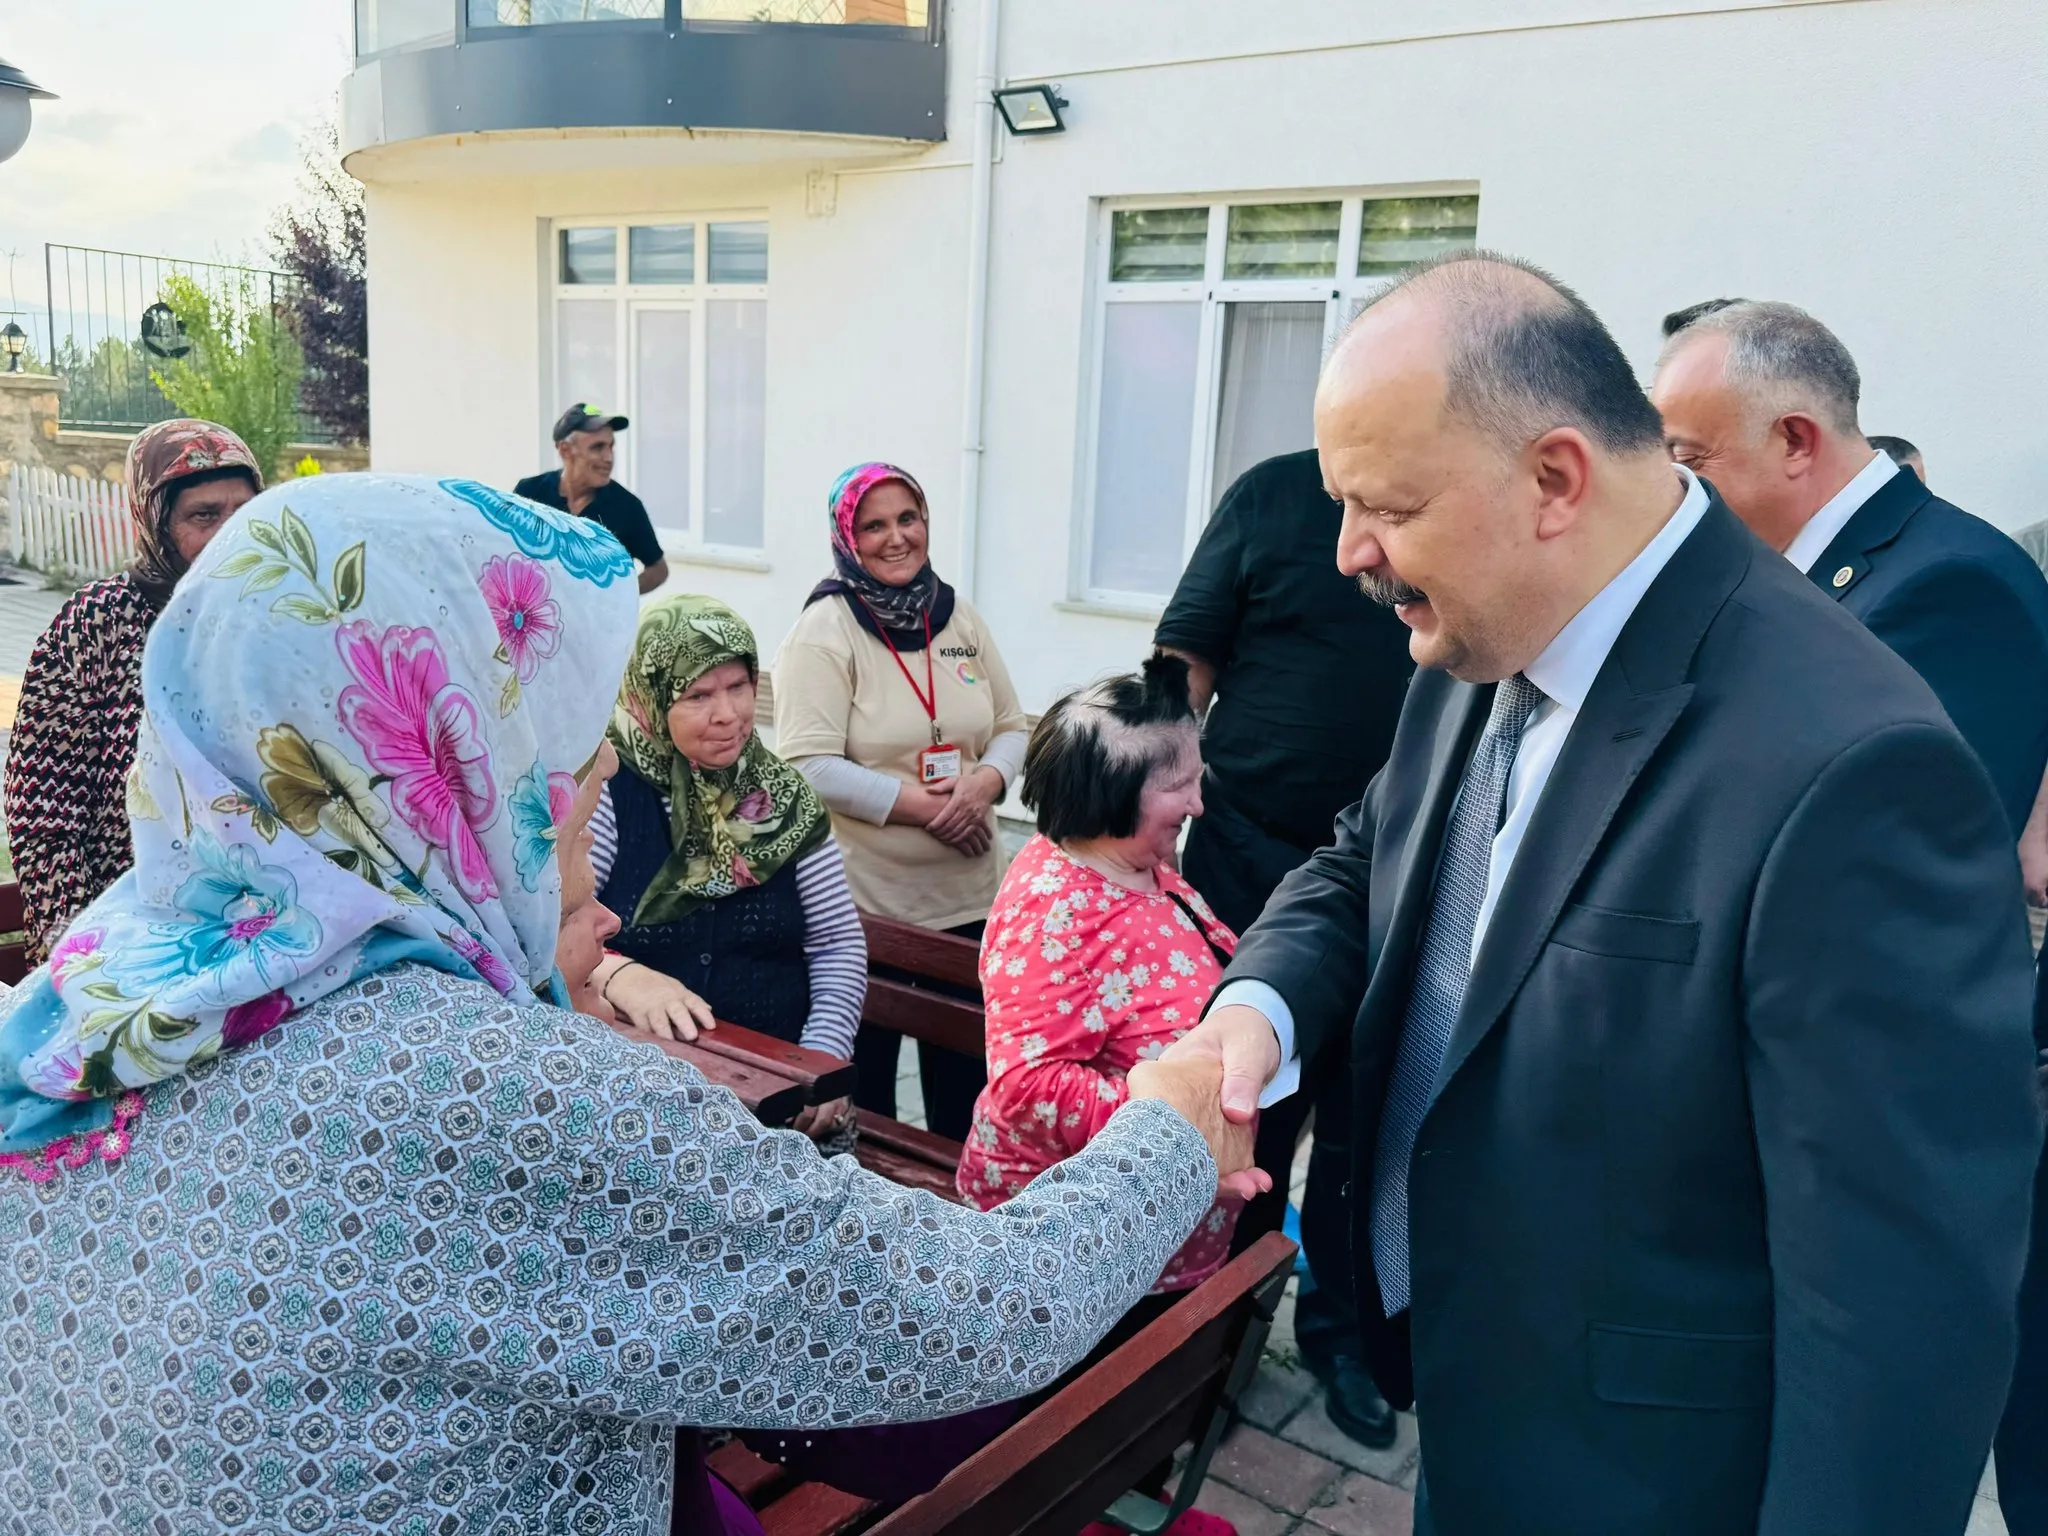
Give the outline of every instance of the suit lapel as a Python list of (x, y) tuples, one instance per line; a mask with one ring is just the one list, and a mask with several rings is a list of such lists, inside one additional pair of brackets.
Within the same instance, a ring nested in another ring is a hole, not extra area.
[(1902, 467), (1855, 512), (1813, 564), (1808, 574), (1813, 583), (1838, 600), (1848, 596), (1872, 569), (1874, 554), (1895, 540), (1918, 509), (1932, 499), (1931, 493), (1913, 472)]
[(1689, 703), (1694, 690), (1687, 678), (1699, 640), (1761, 548), (1716, 497), (1701, 521), (1646, 592), (1606, 660), (1554, 764), (1490, 920), (1436, 1084), (1440, 1093), (1507, 1010), (1624, 800)]

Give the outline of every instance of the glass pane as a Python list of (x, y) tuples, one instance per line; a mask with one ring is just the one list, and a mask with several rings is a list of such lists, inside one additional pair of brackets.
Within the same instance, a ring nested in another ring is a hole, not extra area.
[(636, 387), (632, 408), (635, 492), (643, 499), (656, 526), (686, 531), (689, 525), (691, 403), (690, 388), (692, 315), (688, 310), (640, 309), (634, 315), (634, 359)]
[(356, 0), (357, 54), (365, 55), (434, 38), (453, 38), (457, 0)]
[(901, 26), (925, 29), (929, 18), (928, 0), (683, 0), (683, 14), (687, 21), (764, 22), (835, 25), (839, 24)]
[(629, 230), (629, 269), (631, 282), (688, 284), (694, 281), (694, 224), (665, 226), (636, 226)]
[(706, 500), (702, 535), (706, 543), (756, 549), (763, 544), (765, 432), (765, 299), (713, 301), (707, 304), (706, 453)]
[(1170, 595), (1183, 563), (1189, 455), (1196, 394), (1196, 367), (1202, 307), (1199, 302), (1113, 303), (1106, 307), (1101, 395), (1099, 408), (1090, 585), (1099, 590)]
[(1229, 279), (1258, 278), (1326, 278), (1335, 275), (1341, 203), (1327, 203), (1239, 206), (1229, 209), (1224, 276)]
[(762, 283), (768, 280), (768, 227), (766, 222), (710, 224), (708, 235), (708, 281), (712, 283)]
[(545, 410), (550, 424), (561, 411), (580, 400), (602, 410), (619, 395), (616, 349), (616, 306), (611, 300), (563, 299), (558, 301), (557, 356), (558, 400)]
[(1226, 306), (1221, 387), (1211, 494), (1218, 498), (1243, 472), (1271, 457), (1314, 446), (1313, 400), (1321, 362), (1326, 305), (1315, 302), (1246, 302)]
[(1474, 248), (1479, 198), (1473, 195), (1369, 200), (1364, 203), (1358, 266), (1359, 276), (1393, 275), (1410, 265), (1449, 250)]
[(664, 0), (468, 0), (468, 20), (471, 27), (548, 25), (589, 21), (646, 20), (660, 22), (664, 15)]
[(1200, 280), (1204, 274), (1209, 210), (1205, 207), (1117, 210), (1112, 221), (1111, 281), (1123, 282)]
[(609, 284), (616, 281), (616, 230), (610, 227), (564, 229), (560, 231), (560, 281), (565, 284)]

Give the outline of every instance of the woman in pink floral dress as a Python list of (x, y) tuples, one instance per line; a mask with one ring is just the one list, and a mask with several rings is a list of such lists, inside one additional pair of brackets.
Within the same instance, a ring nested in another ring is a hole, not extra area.
[[(978, 1099), (956, 1180), (963, 1197), (984, 1209), (999, 1205), (1096, 1136), (1128, 1095), (1126, 1076), (1134, 1062), (1155, 1057), (1197, 1021), (1237, 941), (1173, 866), (1176, 841), (1187, 818), (1201, 815), (1199, 738), (1188, 697), (1185, 663), (1159, 657), (1138, 674), (1117, 676), (1062, 698), (1042, 718), (1027, 748), (1021, 792), (1040, 829), (1006, 871), (988, 923), (980, 962), (987, 1021), (988, 1085)], [(1165, 1267), (1154, 1293), (1185, 1291), (1222, 1266), (1241, 1202), (1225, 1196)]]

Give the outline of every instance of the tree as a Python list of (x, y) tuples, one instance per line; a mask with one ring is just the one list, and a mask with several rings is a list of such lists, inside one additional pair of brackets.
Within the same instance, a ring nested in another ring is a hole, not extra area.
[(271, 237), (278, 266), (300, 280), (283, 302), (284, 315), (305, 356), (302, 407), (344, 442), (362, 443), (368, 438), (368, 351), (364, 190), (339, 164), (337, 131), (331, 121), (304, 142), (297, 200), (274, 216)]
[(164, 279), (161, 296), (177, 316), (193, 348), (186, 356), (168, 361), (150, 374), (159, 389), (185, 415), (219, 423), (239, 434), (269, 478), (277, 472), (286, 446), (297, 435), (299, 387), (304, 368), (300, 347), (250, 273), (228, 288), (212, 293), (182, 273)]

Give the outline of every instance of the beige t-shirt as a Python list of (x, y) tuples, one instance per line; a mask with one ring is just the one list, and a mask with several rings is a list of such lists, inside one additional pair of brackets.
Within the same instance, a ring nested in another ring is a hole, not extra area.
[[(789, 761), (819, 755), (840, 756), (908, 783), (918, 783), (918, 754), (931, 745), (931, 721), (888, 646), (858, 626), (843, 596), (822, 599), (804, 610), (773, 663), (776, 751)], [(875, 824), (834, 813), (832, 819), (854, 898), (862, 909), (896, 920), (939, 930), (986, 919), (1000, 879), (1000, 856), (995, 846), (979, 858), (968, 859), (916, 826)], [(962, 749), (964, 772), (974, 769), (993, 737), (1028, 725), (1009, 675), (981, 618), (965, 600), (957, 601), (951, 622), (933, 638), (932, 675), (942, 739)], [(921, 692), (926, 686), (926, 658), (922, 651), (902, 655)]]

